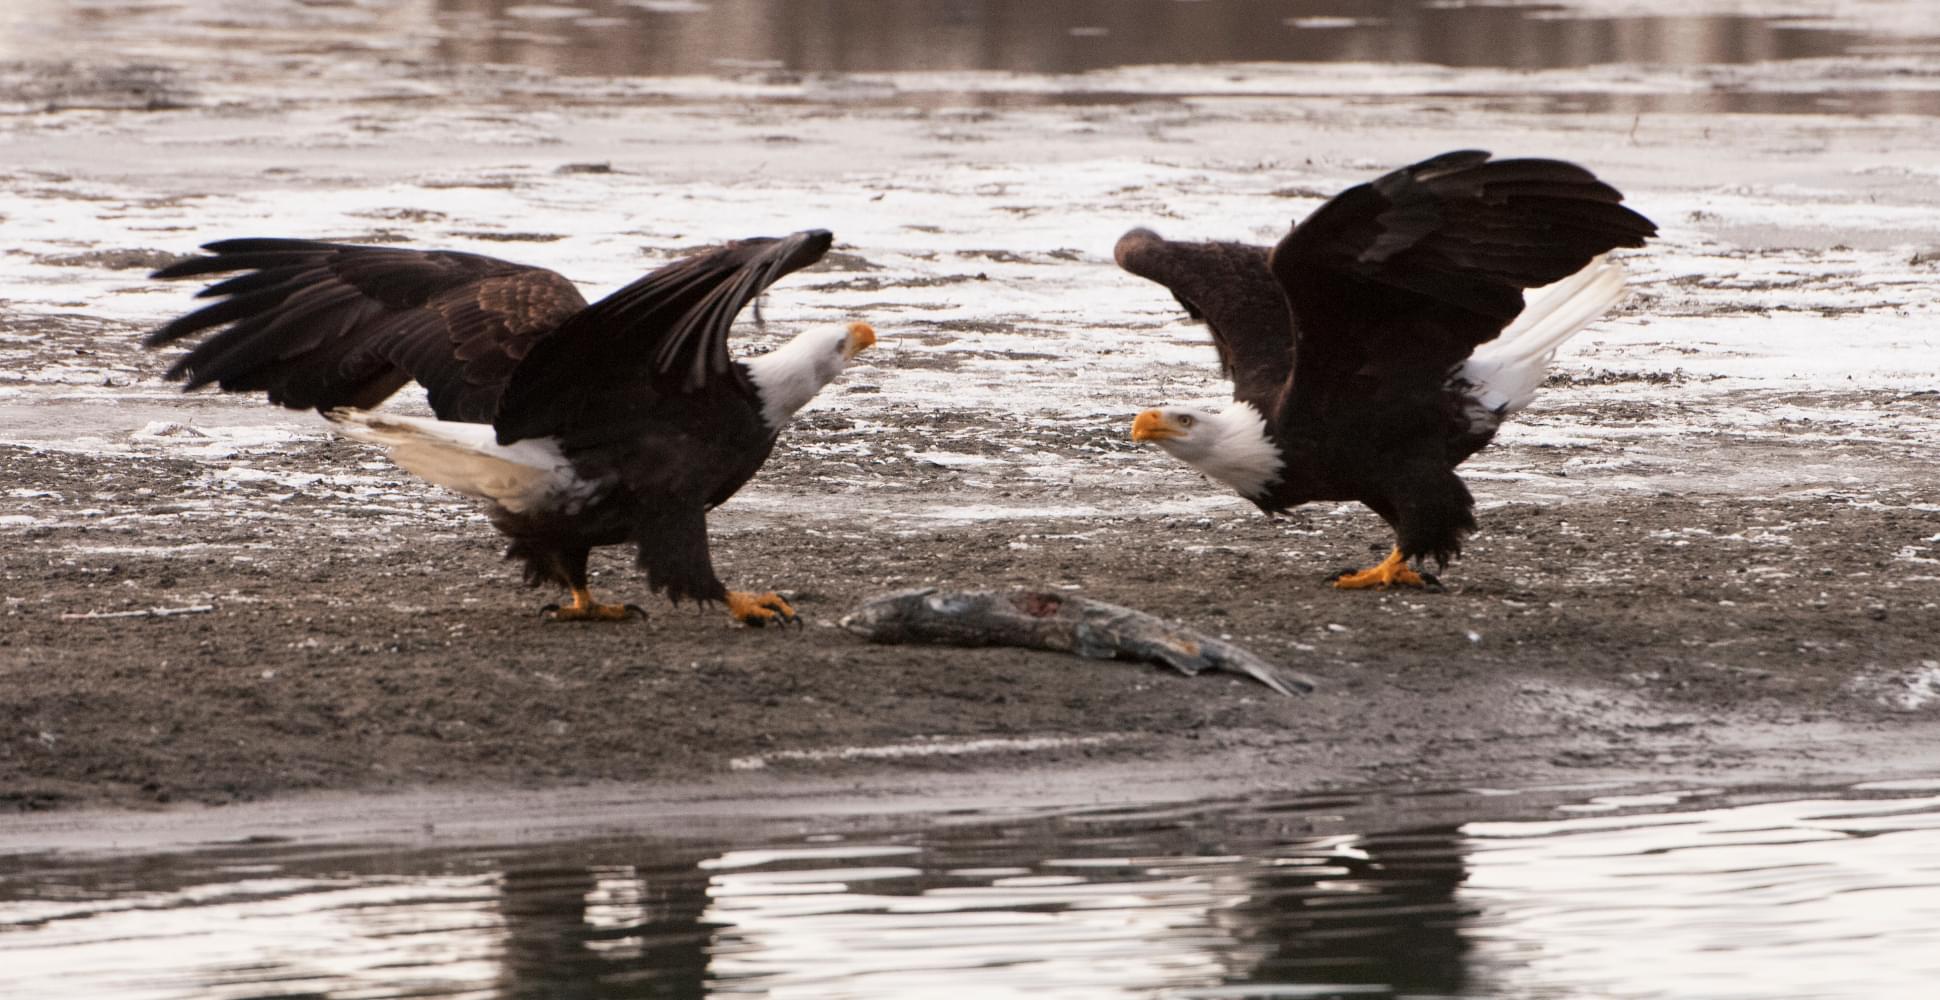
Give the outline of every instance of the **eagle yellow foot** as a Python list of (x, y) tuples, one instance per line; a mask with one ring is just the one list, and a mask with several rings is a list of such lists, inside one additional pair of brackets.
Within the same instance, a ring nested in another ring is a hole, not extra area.
[(626, 621), (636, 617), (644, 621), (648, 615), (640, 606), (631, 604), (601, 604), (594, 601), (588, 589), (575, 587), (571, 591), (571, 604), (564, 606), (552, 604), (543, 607), (541, 617), (549, 621)]
[(1406, 586), (1427, 589), (1440, 589), (1439, 581), (1432, 575), (1419, 573), (1408, 567), (1398, 547), (1378, 565), (1356, 572), (1344, 571), (1332, 578), (1333, 586), (1338, 589), (1366, 589), (1373, 588), (1386, 589), (1396, 586)]
[(755, 627), (762, 627), (770, 624), (802, 626), (802, 619), (792, 606), (776, 593), (755, 594), (750, 592), (729, 591), (726, 598), (730, 616), (737, 621)]

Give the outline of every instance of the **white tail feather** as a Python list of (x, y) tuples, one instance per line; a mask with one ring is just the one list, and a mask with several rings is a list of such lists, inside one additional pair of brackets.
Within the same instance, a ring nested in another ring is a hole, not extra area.
[(513, 514), (540, 508), (559, 508), (573, 513), (597, 492), (600, 485), (582, 480), (551, 438), (531, 439), (504, 446), (497, 444), (492, 426), (338, 408), (327, 414), (344, 436), (388, 448), (390, 459), (402, 468), (437, 485), (493, 502)]
[(1600, 256), (1586, 267), (1560, 281), (1532, 291), (1522, 313), (1497, 338), (1477, 348), (1458, 371), (1459, 377), (1473, 386), (1477, 406), (1498, 416), (1522, 410), (1533, 398), (1559, 345), (1594, 321), (1621, 298), (1624, 292), (1624, 270), (1619, 263)]

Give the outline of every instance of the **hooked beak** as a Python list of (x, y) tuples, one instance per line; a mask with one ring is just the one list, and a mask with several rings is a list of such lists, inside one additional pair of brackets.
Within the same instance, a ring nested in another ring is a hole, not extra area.
[(874, 329), (868, 324), (863, 322), (851, 322), (848, 327), (848, 336), (842, 351), (845, 360), (851, 360), (863, 350), (875, 344), (877, 339)]
[(1160, 441), (1183, 436), (1183, 432), (1169, 423), (1161, 410), (1153, 409), (1140, 412), (1133, 421), (1131, 437), (1134, 441)]

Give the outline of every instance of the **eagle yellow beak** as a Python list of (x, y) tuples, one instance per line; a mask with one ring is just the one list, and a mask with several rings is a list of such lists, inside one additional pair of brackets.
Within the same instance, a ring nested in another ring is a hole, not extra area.
[(1135, 441), (1157, 441), (1184, 436), (1183, 432), (1168, 422), (1162, 411), (1155, 409), (1140, 412), (1132, 423), (1131, 438)]
[(844, 360), (851, 360), (863, 350), (874, 345), (877, 340), (875, 330), (866, 322), (851, 322), (848, 327), (848, 335), (843, 350)]

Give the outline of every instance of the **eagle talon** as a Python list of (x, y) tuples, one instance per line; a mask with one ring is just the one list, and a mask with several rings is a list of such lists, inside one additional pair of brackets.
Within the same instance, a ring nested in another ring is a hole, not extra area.
[(572, 603), (562, 606), (555, 603), (544, 606), (540, 613), (542, 620), (551, 622), (572, 621), (597, 621), (618, 622), (631, 621), (636, 614), (641, 621), (648, 618), (645, 610), (637, 605), (630, 604), (618, 605), (600, 604), (593, 599), (589, 591), (581, 587), (574, 587), (571, 592)]
[(746, 625), (759, 628), (772, 624), (783, 626), (790, 624), (800, 626), (802, 622), (800, 616), (788, 602), (775, 593), (758, 594), (730, 591), (726, 601), (730, 615), (735, 620)]
[(1432, 576), (1420, 573), (1408, 566), (1406, 560), (1398, 548), (1379, 564), (1364, 570), (1338, 575), (1332, 578), (1332, 585), (1337, 589), (1388, 589), (1398, 586), (1440, 590), (1439, 581)]
[(772, 609), (776, 612), (776, 621), (783, 626), (793, 625), (799, 628), (803, 627), (803, 619), (791, 606), (782, 601), (778, 600), (771, 604), (763, 605)]

